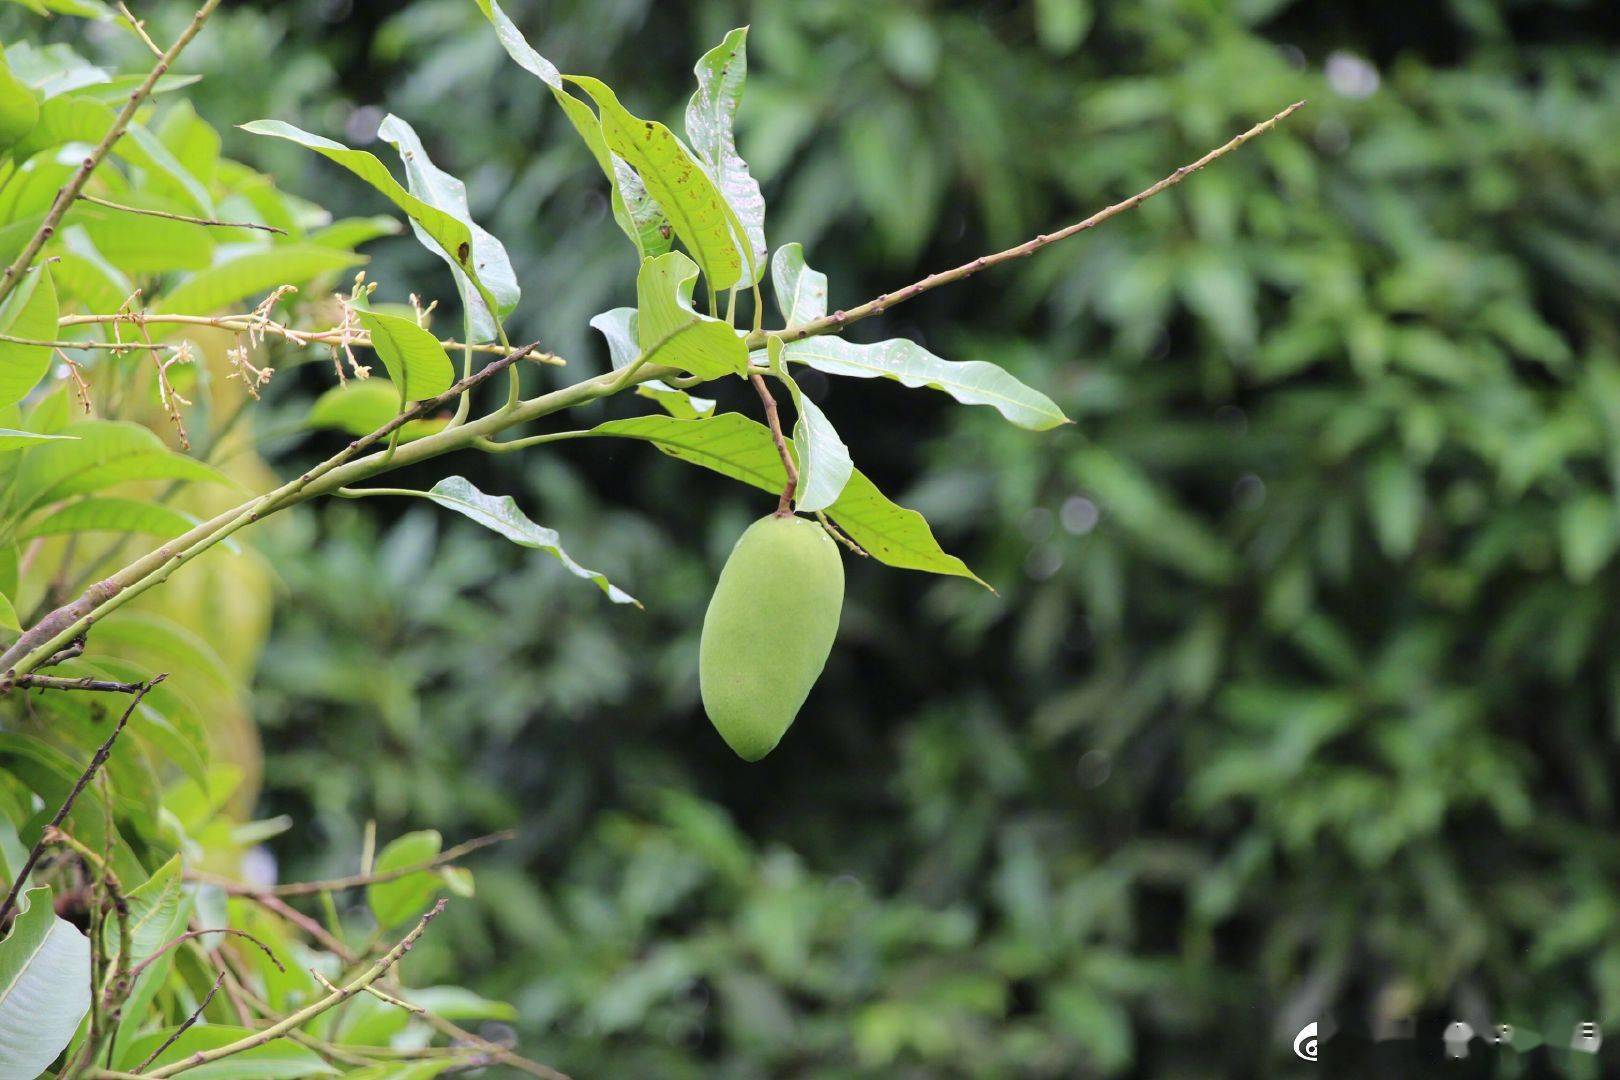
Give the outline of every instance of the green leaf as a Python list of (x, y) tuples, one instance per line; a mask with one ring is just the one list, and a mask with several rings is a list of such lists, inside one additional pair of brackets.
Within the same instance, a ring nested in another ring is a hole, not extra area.
[[(637, 313), (635, 308), (622, 307), (609, 310), (592, 318), (589, 324), (601, 333), (608, 343), (612, 368), (620, 369), (633, 362), (639, 357), (641, 351), (637, 333)], [(711, 415), (716, 407), (715, 401), (692, 396), (659, 380), (650, 380), (636, 385), (636, 394), (656, 401), (672, 415), (687, 418)]]
[(64, 230), (62, 237), (63, 249), (55, 251), (55, 261), (52, 266), (52, 276), (63, 300), (77, 300), (85, 308), (92, 311), (114, 311), (133, 293), (134, 286), (128, 276), (115, 266), (96, 248), (87, 231), (81, 226), (76, 225)]
[(320, 276), (341, 271), (366, 262), (366, 257), (341, 249), (319, 244), (289, 243), (220, 250), (223, 256), (213, 265), (195, 272), (182, 279), (153, 305), (156, 312), (204, 314), (228, 308), (243, 299), (265, 293), (283, 285), (301, 286)]
[(794, 496), (795, 508), (802, 513), (812, 513), (832, 506), (844, 489), (854, 468), (849, 451), (823, 412), (803, 394), (781, 361), (782, 341), (774, 337), (769, 340), (768, 354), (773, 372), (789, 389), (798, 416), (793, 433), (794, 455), (799, 468), (799, 476)]
[[(49, 341), (56, 339), (59, 308), (53, 281), (47, 268), (40, 266), (28, 271), (0, 306), (0, 333), (27, 339)], [(0, 340), (0, 406), (13, 404), (24, 399), (49, 369), (52, 349), (44, 345), (25, 345)]]
[(1424, 499), (1422, 483), (1416, 471), (1399, 455), (1393, 452), (1382, 453), (1369, 467), (1366, 476), (1368, 507), (1380, 547), (1392, 559), (1403, 559), (1413, 551), (1422, 522)]
[(70, 440), (74, 438), (73, 436), (35, 433), (8, 428), (0, 428), (0, 453), (18, 451), (44, 442)]
[[(97, 144), (115, 123), (116, 114), (113, 108), (92, 96), (73, 94), (50, 98), (41, 105), (39, 121), (24, 140), (13, 148), (13, 155), (19, 162), (40, 152), (70, 143)], [(147, 174), (149, 189), (171, 195), (180, 200), (189, 212), (207, 217), (213, 217), (214, 207), (206, 189), (173, 155), (156, 136), (138, 124), (132, 124), (113, 147), (114, 154)]]
[(311, 233), (305, 238), (306, 242), (348, 250), (352, 250), (375, 239), (397, 235), (402, 231), (397, 219), (383, 215), (341, 219)]
[(743, 273), (743, 261), (733, 237), (733, 226), (740, 236), (744, 231), (739, 220), (716, 186), (678, 137), (662, 123), (639, 119), (627, 111), (607, 85), (590, 77), (568, 76), (596, 102), (603, 136), (609, 149), (624, 159), (639, 174), (650, 196), (668, 217), (671, 225), (703, 273), (711, 291), (717, 292), (737, 284)]
[(21, 897), (17, 916), (9, 934), (0, 943), (0, 1061), (6, 1077), (29, 1078), (45, 1070), (67, 1045), (90, 1006), (90, 942), (76, 927), (55, 915), (51, 888), (28, 889)]
[(741, 339), (728, 323), (697, 313), (690, 301), (699, 268), (681, 252), (671, 252), (644, 261), (637, 277), (638, 321), (639, 344), (651, 363), (676, 367), (708, 380), (746, 371), (749, 355)]
[[(416, 133), (407, 122), (390, 113), (379, 128), (378, 137), (396, 147), (405, 167), (409, 190), (423, 200), (453, 216), (468, 228), (471, 238), (473, 267), (498, 307), (493, 316), (472, 281), (446, 253), (439, 251), (449, 264), (469, 320), (474, 341), (492, 341), (497, 339), (497, 324), (516, 308), (522, 294), (507, 252), (502, 243), (472, 220), (464, 184), (457, 178), (441, 170), (432, 162)], [(411, 223), (419, 241), (433, 249), (420, 225)]]
[[(399, 412), (400, 395), (394, 384), (385, 379), (373, 377), (365, 380), (354, 380), (326, 391), (314, 403), (305, 421), (308, 426), (316, 428), (336, 428), (356, 436), (369, 434), (383, 426)], [(409, 421), (399, 429), (401, 443), (421, 438), (444, 429), (449, 418), (430, 418)]]
[(779, 311), (786, 327), (793, 327), (822, 318), (827, 312), (828, 284), (827, 275), (809, 268), (805, 261), (802, 246), (796, 241), (778, 248), (771, 261), (773, 289)]
[[(481, 289), (472, 261), (472, 236), (467, 226), (453, 216), (413, 195), (395, 179), (384, 164), (372, 154), (347, 147), (338, 142), (315, 135), (280, 121), (260, 120), (240, 126), (250, 133), (285, 139), (311, 149), (343, 167), (367, 183), (402, 210), (448, 257), (452, 265), (460, 268)], [(492, 308), (499, 308), (486, 294), (480, 291)]]
[[(302, 1077), (340, 1074), (313, 1051), (288, 1039), (281, 1037), (210, 1063), (187, 1069), (185, 1075), (192, 1080), (295, 1080)], [(230, 1025), (200, 1024), (186, 1030), (152, 1062), (151, 1069), (174, 1064), (200, 1052), (215, 1050), (251, 1037), (255, 1030)], [(133, 1039), (120, 1053), (120, 1069), (135, 1068), (179, 1029), (168, 1028)]]
[(705, 54), (694, 68), (698, 86), (685, 112), (685, 129), (693, 150), (742, 226), (743, 257), (750, 270), (748, 283), (758, 282), (766, 264), (767, 248), (763, 229), (765, 206), (760, 188), (736, 148), (734, 128), (736, 114), (747, 77), (746, 26), (732, 30), (719, 45)]
[(491, 496), (480, 491), (464, 478), (453, 476), (441, 480), (424, 494), (438, 504), (462, 514), (519, 545), (551, 552), (573, 575), (592, 581), (615, 603), (641, 605), (637, 600), (610, 583), (604, 575), (580, 566), (561, 548), (559, 535), (553, 530), (538, 525), (525, 515), (510, 496)]
[(406, 401), (418, 401), (434, 397), (447, 391), (455, 382), (454, 368), (442, 345), (434, 335), (409, 318), (360, 308), (355, 314), (371, 336), (374, 350), (383, 361), (395, 386), (401, 388), (401, 398)]
[(1558, 520), (1560, 545), (1566, 572), (1571, 580), (1580, 585), (1591, 581), (1620, 548), (1620, 517), (1612, 500), (1597, 494), (1586, 494), (1561, 507)]
[(494, 0), (474, 0), (494, 27), (499, 43), (513, 60), (544, 83), (582, 139), (611, 185), (611, 205), (615, 220), (635, 245), (639, 256), (643, 258), (659, 255), (670, 249), (672, 232), (662, 210), (650, 196), (641, 180), (629, 166), (609, 150), (596, 115), (586, 103), (568, 93), (557, 68), (532, 48)]
[(183, 534), (196, 524), (195, 519), (159, 503), (112, 497), (93, 497), (65, 505), (23, 528), (18, 535), (19, 539), (87, 532), (141, 533), (169, 538)]
[(154, 432), (140, 425), (123, 421), (91, 420), (66, 425), (61, 433), (69, 438), (30, 448), (20, 467), (13, 494), (16, 512), (22, 513), (44, 503), (101, 490), (123, 482), (162, 479), (230, 484), (226, 477), (204, 462), (171, 451)]
[(943, 360), (910, 340), (896, 339), (873, 344), (855, 344), (834, 336), (819, 336), (789, 343), (784, 350), (784, 358), (830, 374), (862, 378), (887, 377), (912, 388), (924, 387), (941, 390), (964, 404), (990, 405), (1016, 425), (1033, 430), (1045, 430), (1070, 422), (1060, 409), (1045, 395), (1029, 387), (995, 365), (981, 361), (955, 362)]
[[(80, 205), (70, 212), (69, 219), (82, 227), (96, 248), (107, 261), (125, 273), (142, 276), (179, 270), (199, 270), (209, 267), (216, 247), (208, 227), (186, 222), (129, 213), (91, 205)], [(131, 196), (127, 200), (132, 206), (151, 201)]]
[[(627, 437), (648, 441), (669, 456), (688, 461), (772, 493), (780, 493), (787, 477), (767, 427), (739, 414), (727, 413), (704, 419), (687, 420), (660, 416), (639, 417), (602, 423), (588, 432), (593, 436)], [(858, 470), (854, 470), (841, 496), (826, 512), (856, 542), (881, 562), (891, 566), (966, 578), (984, 585), (960, 560), (942, 551), (922, 515), (891, 502)]]
[(0, 629), (21, 632), (20, 622), (12, 602), (2, 594), (0, 594)]
[[(375, 883), (367, 886), (367, 900), (380, 928), (391, 928), (422, 917), (444, 882), (436, 871), (421, 871), (390, 881)], [(428, 862), (439, 855), (442, 844), (441, 834), (433, 830), (424, 830), (400, 836), (385, 846), (374, 861), (373, 872), (380, 874)]]

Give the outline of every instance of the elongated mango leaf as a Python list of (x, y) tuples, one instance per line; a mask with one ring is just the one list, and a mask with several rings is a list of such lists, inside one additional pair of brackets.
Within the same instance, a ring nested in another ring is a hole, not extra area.
[(8, 598), (0, 593), (0, 629), (20, 632), (21, 626), (13, 604)]
[(784, 358), (830, 374), (862, 378), (887, 377), (913, 388), (924, 387), (941, 390), (964, 404), (990, 405), (1017, 426), (1042, 431), (1070, 422), (1053, 401), (995, 365), (980, 361), (954, 362), (943, 360), (910, 340), (896, 339), (873, 344), (855, 344), (830, 335), (790, 342), (784, 349)]
[(268, 292), (282, 285), (302, 286), (320, 276), (339, 272), (367, 261), (365, 256), (320, 244), (286, 243), (220, 251), (223, 257), (213, 265), (186, 276), (153, 305), (157, 312), (208, 313), (226, 308), (244, 299)]
[[(187, 222), (133, 214), (92, 205), (82, 205), (69, 212), (68, 219), (83, 228), (97, 250), (113, 265), (126, 274), (141, 276), (178, 270), (201, 270), (211, 265), (216, 244), (207, 227)], [(143, 200), (137, 197), (128, 200), (133, 205), (139, 205)]]
[[(55, 340), (57, 333), (58, 303), (54, 285), (48, 268), (41, 266), (29, 270), (0, 306), (0, 332), (11, 336), (44, 341)], [(23, 399), (49, 370), (51, 351), (46, 345), (26, 345), (0, 340), (0, 405), (10, 405)]]
[(828, 282), (826, 275), (809, 267), (805, 261), (802, 245), (793, 241), (777, 249), (771, 261), (773, 291), (785, 326), (794, 327), (823, 317), (827, 314)]
[(112, 497), (94, 497), (69, 504), (24, 527), (18, 535), (20, 539), (84, 532), (116, 532), (155, 535), (167, 538), (180, 535), (197, 524), (194, 519), (167, 506), (151, 502)]
[[(393, 383), (384, 378), (374, 377), (364, 380), (354, 380), (326, 391), (314, 403), (305, 421), (309, 427), (339, 429), (356, 436), (368, 434), (383, 426), (399, 412), (400, 395)], [(412, 441), (443, 430), (449, 418), (428, 418), (409, 421), (399, 429), (400, 442)]]
[[(590, 325), (601, 333), (609, 346), (611, 364), (614, 369), (620, 369), (635, 361), (641, 353), (637, 329), (638, 319), (636, 309), (621, 306), (591, 318)], [(716, 404), (714, 400), (691, 396), (685, 391), (668, 385), (660, 380), (649, 380), (636, 386), (637, 395), (656, 401), (672, 415), (690, 418), (712, 414)]]
[(373, 240), (399, 234), (402, 228), (396, 219), (385, 215), (375, 215), (341, 219), (308, 234), (305, 242), (347, 250), (351, 250)]
[(444, 349), (435, 336), (410, 318), (367, 310), (358, 310), (356, 314), (371, 336), (373, 348), (382, 360), (404, 401), (423, 400), (444, 393), (455, 381), (454, 367)]
[(788, 387), (797, 413), (793, 434), (794, 454), (799, 471), (794, 497), (795, 508), (802, 513), (811, 513), (827, 509), (834, 504), (848, 482), (854, 467), (849, 451), (825, 415), (816, 404), (805, 397), (781, 360), (782, 341), (774, 337), (769, 340), (768, 354), (770, 366), (776, 377)]
[(596, 115), (587, 104), (568, 93), (558, 68), (532, 48), (495, 0), (474, 0), (478, 7), (495, 28), (497, 40), (513, 60), (544, 83), (582, 139), (610, 183), (612, 212), (615, 220), (636, 247), (638, 255), (643, 258), (659, 255), (670, 249), (672, 232), (664, 213), (650, 196), (640, 178), (628, 165), (609, 150)]
[(744, 263), (733, 236), (745, 234), (742, 225), (717, 187), (679, 138), (663, 124), (635, 117), (621, 105), (613, 91), (598, 79), (581, 76), (567, 76), (595, 101), (606, 146), (626, 161), (642, 179), (648, 193), (668, 217), (676, 236), (684, 243), (704, 275), (710, 289), (717, 292), (737, 284), (743, 275)]
[[(786, 474), (767, 427), (735, 412), (691, 421), (658, 415), (609, 421), (590, 430), (589, 435), (635, 438), (649, 442), (667, 455), (702, 466), (771, 493), (779, 493), (785, 484)], [(826, 512), (852, 539), (880, 561), (891, 566), (965, 578), (985, 584), (957, 558), (942, 551), (922, 515), (889, 501), (861, 471), (855, 469), (838, 500)]]
[[(313, 1051), (289, 1039), (281, 1038), (265, 1042), (193, 1070), (200, 1080), (295, 1080), (302, 1077), (340, 1074)], [(150, 1068), (154, 1069), (180, 1062), (197, 1053), (218, 1049), (250, 1038), (256, 1034), (256, 1030), (228, 1025), (199, 1024), (184, 1031), (152, 1061)], [(120, 1069), (135, 1069), (179, 1029), (169, 1028), (132, 1039), (119, 1055)]]
[(89, 420), (66, 425), (60, 433), (69, 438), (31, 448), (21, 463), (13, 493), (15, 512), (22, 513), (42, 504), (76, 495), (92, 493), (127, 481), (165, 479), (201, 482), (231, 483), (225, 476), (204, 462), (171, 451), (155, 433), (140, 425), (123, 421)]
[(30, 889), (22, 895), (18, 914), (9, 934), (0, 943), (0, 1076), (7, 1080), (31, 1080), (46, 1069), (72, 1038), (90, 1003), (90, 942), (78, 929), (55, 914), (51, 888)]
[(731, 30), (720, 44), (703, 56), (694, 68), (698, 86), (685, 112), (685, 130), (694, 151), (742, 226), (741, 253), (749, 270), (748, 284), (757, 283), (766, 265), (767, 248), (764, 232), (765, 203), (759, 185), (736, 149), (734, 124), (747, 76), (746, 27)]
[(697, 266), (681, 252), (672, 252), (644, 261), (637, 278), (638, 320), (637, 332), (641, 348), (651, 363), (677, 367), (707, 380), (745, 371), (748, 361), (747, 349), (730, 324), (698, 313), (692, 306), (691, 298), (698, 271)]
[(45, 442), (53, 441), (70, 440), (72, 436), (36, 433), (0, 427), (0, 453), (16, 451)]
[(453, 216), (468, 228), (471, 238), (473, 267), (499, 308), (493, 315), (466, 273), (446, 253), (432, 245), (421, 226), (414, 221), (410, 223), (420, 243), (444, 257), (449, 264), (476, 341), (494, 341), (497, 336), (497, 323), (517, 307), (522, 293), (506, 250), (500, 241), (477, 224), (470, 215), (465, 185), (457, 178), (439, 169), (431, 160), (413, 128), (399, 117), (390, 113), (379, 128), (379, 137), (394, 146), (403, 160), (409, 190), (419, 198)]
[(491, 310), (499, 310), (499, 305), (489, 293), (478, 275), (473, 259), (472, 235), (467, 225), (445, 211), (422, 200), (401, 185), (378, 158), (366, 151), (355, 150), (333, 140), (318, 136), (281, 121), (259, 120), (240, 126), (251, 133), (281, 138), (311, 149), (343, 167), (367, 183), (402, 210), (468, 279)]
[(453, 476), (440, 481), (424, 495), (440, 505), (460, 513), (517, 544), (550, 552), (574, 575), (593, 582), (615, 603), (641, 605), (639, 601), (610, 583), (604, 575), (580, 566), (561, 547), (558, 533), (535, 523), (525, 515), (510, 496), (491, 496), (482, 492), (463, 477)]
[(128, 276), (110, 262), (95, 246), (89, 235), (82, 226), (74, 225), (62, 233), (63, 250), (56, 251), (52, 271), (53, 278), (63, 301), (77, 300), (90, 311), (114, 311), (133, 293), (134, 286)]

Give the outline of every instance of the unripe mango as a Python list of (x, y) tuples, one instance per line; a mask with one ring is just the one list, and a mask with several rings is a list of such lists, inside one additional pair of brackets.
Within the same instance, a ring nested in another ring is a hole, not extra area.
[(758, 761), (773, 749), (789, 727), (823, 669), (837, 632), (844, 592), (843, 566), (837, 547), (820, 525), (802, 517), (773, 515), (755, 522), (741, 535), (721, 573), (705, 617), (700, 646), (700, 691), (709, 719), (728, 745), (746, 761)]
[(5, 152), (31, 132), (39, 119), (39, 103), (32, 90), (16, 77), (0, 57), (0, 152)]

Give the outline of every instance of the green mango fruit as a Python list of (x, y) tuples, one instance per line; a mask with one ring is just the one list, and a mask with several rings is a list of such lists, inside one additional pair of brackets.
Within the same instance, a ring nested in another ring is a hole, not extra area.
[(825, 665), (838, 629), (844, 590), (843, 564), (837, 546), (818, 523), (801, 517), (772, 515), (755, 522), (742, 534), (722, 570), (704, 620), (700, 648), (700, 691), (709, 719), (727, 744), (746, 761), (758, 761), (773, 749), (790, 726)]
[(0, 152), (7, 151), (31, 132), (39, 118), (39, 103), (33, 90), (16, 78), (4, 61), (0, 58)]

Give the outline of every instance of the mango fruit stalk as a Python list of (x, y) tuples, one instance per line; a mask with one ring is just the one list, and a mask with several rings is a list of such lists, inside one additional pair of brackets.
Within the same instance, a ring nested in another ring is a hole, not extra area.
[(744, 761), (758, 761), (776, 746), (796, 716), (825, 665), (838, 628), (844, 593), (843, 565), (837, 546), (820, 525), (803, 517), (771, 515), (755, 522), (739, 538), (721, 573), (704, 620), (700, 646), (700, 690), (706, 713), (723, 739)]
[(0, 154), (8, 151), (32, 131), (39, 119), (39, 105), (33, 91), (16, 77), (0, 57)]

